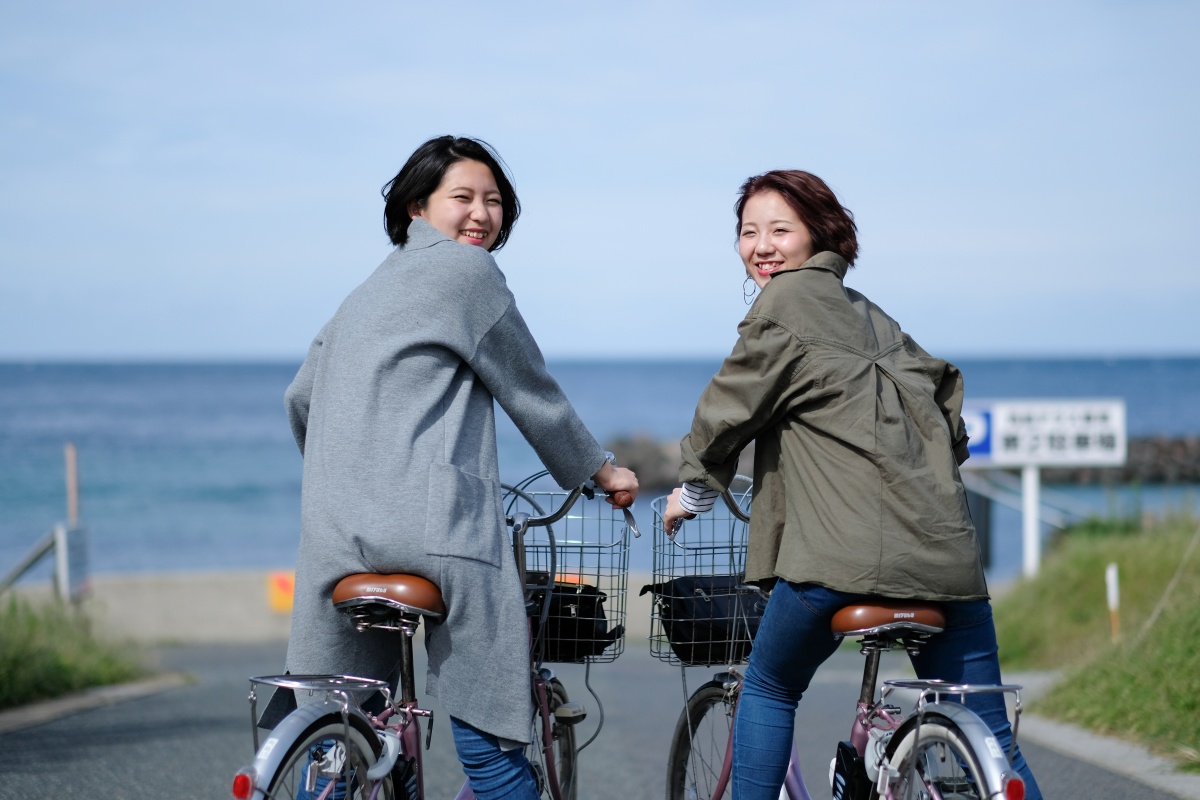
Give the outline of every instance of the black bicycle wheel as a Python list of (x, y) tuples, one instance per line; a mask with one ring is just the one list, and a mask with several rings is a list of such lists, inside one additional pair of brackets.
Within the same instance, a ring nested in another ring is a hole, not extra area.
[[(348, 737), (340, 715), (329, 715), (318, 719), (290, 748), (269, 784), (268, 800), (311, 800), (319, 796), (331, 780), (337, 784), (329, 796), (330, 800), (362, 800), (370, 795), (366, 773), (379, 757), (380, 745), (377, 737), (365, 734), (351, 724)], [(395, 800), (392, 777), (385, 776), (376, 798), (380, 800)], [(348, 765), (350, 786), (346, 786), (346, 765)]]
[[(899, 774), (893, 787), (893, 795), (896, 799), (939, 797), (945, 800), (977, 800), (1001, 793), (1002, 787), (991, 786), (980, 767), (980, 762), (970, 741), (956, 724), (942, 715), (928, 714), (919, 726), (920, 742), (916, 742), (917, 727), (915, 718), (908, 720), (894, 735), (885, 752), (887, 761)], [(877, 798), (878, 794), (872, 790), (872, 797)]]
[[(554, 710), (568, 701), (567, 691), (557, 679), (552, 679), (547, 686), (549, 705), (553, 758), (561, 800), (574, 800), (577, 786), (575, 730), (573, 726), (556, 723)], [(543, 798), (554, 798), (548, 779), (549, 774), (546, 756), (542, 746), (542, 723), (540, 711), (535, 706), (531, 729), (532, 742), (525, 751), (534, 771), (540, 793)]]
[(666, 800), (711, 800), (722, 769), (732, 731), (734, 704), (732, 694), (725, 689), (722, 682), (713, 680), (698, 688), (690, 698), (676, 726), (669, 755)]

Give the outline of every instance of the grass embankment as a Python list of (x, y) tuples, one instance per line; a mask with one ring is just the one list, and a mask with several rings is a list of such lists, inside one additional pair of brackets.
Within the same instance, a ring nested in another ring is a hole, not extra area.
[(0, 710), (99, 686), (124, 682), (144, 674), (136, 653), (112, 643), (99, 640), (92, 634), (90, 622), (81, 612), (58, 603), (34, 606), (11, 595), (6, 602), (0, 601)]
[[(1018, 584), (994, 605), (1002, 664), (1008, 671), (1048, 669), (1062, 670), (1057, 685), (1031, 706), (1037, 713), (1134, 742), (1175, 760), (1183, 770), (1200, 773), (1200, 548), (1195, 543), (1200, 522), (1190, 515), (1142, 525), (1127, 521), (1090, 521), (1064, 532), (1047, 552), (1038, 578)], [(1105, 571), (1108, 563), (1118, 564), (1120, 597), (1119, 634), (1114, 642), (1106, 598)]]

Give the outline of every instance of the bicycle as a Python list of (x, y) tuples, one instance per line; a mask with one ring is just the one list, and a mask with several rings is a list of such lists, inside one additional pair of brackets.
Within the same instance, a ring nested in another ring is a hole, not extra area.
[[(385, 681), (342, 675), (271, 675), (250, 678), (250, 700), (255, 759), (235, 775), (231, 792), (236, 800), (342, 800), (425, 800), (421, 753), (422, 720), (426, 720), (425, 749), (432, 738), (433, 712), (417, 705), (412, 638), (423, 618), (437, 624), (447, 613), (439, 588), (421, 576), (361, 574), (343, 578), (332, 595), (333, 606), (349, 616), (357, 630), (389, 630), (402, 634), (398, 700)], [(545, 662), (586, 663), (585, 684), (600, 705), (587, 679), (592, 663), (614, 660), (623, 651), (629, 532), (640, 535), (629, 509), (613, 509), (586, 484), (567, 493), (530, 491), (529, 486), (547, 473), (539, 473), (514, 486), (502, 485), (507, 494), (506, 522), (513, 531), (514, 556), (525, 587), (530, 628), (530, 689), (533, 702), (532, 743), (525, 748), (541, 794), (551, 800), (575, 800), (577, 753), (593, 741), (604, 723), (601, 705), (599, 726), (589, 741), (577, 747), (574, 727), (588, 716), (584, 704), (570, 701), (566, 689)], [(259, 743), (257, 693), (263, 685), (285, 692), (304, 692), (319, 698), (292, 711)], [(374, 714), (363, 707), (365, 699), (377, 694), (383, 698), (383, 710)], [(558, 543), (552, 526), (562, 521), (568, 538)], [(474, 798), (468, 782), (464, 782), (455, 800)], [(580, 513), (569, 515), (582, 495), (590, 501)], [(572, 556), (568, 574), (559, 567), (561, 554)], [(558, 502), (558, 508), (545, 515), (541, 503)]]
[[(900, 646), (912, 654), (944, 628), (944, 615), (936, 602), (882, 600), (844, 607), (833, 617), (832, 632), (837, 637), (859, 637), (860, 652), (867, 657), (850, 736), (839, 743), (827, 777), (836, 800), (897, 800), (914, 797), (936, 800), (990, 798), (1024, 800), (1025, 783), (1010, 766), (1021, 712), (1020, 686), (953, 684), (930, 680), (878, 680), (881, 654)], [(655, 499), (654, 578), (655, 604), (652, 613), (651, 647), (653, 656), (680, 666), (729, 665), (689, 696), (683, 672), (685, 706), (676, 725), (668, 758), (667, 800), (716, 800), (727, 796), (732, 766), (732, 728), (743, 677), (734, 665), (746, 662), (766, 595), (756, 587), (742, 583), (750, 494), (748, 489), (738, 495), (724, 492), (725, 505), (688, 522), (671, 537), (664, 532), (662, 519), (666, 498)], [(983, 691), (1013, 694), (1015, 707), (1012, 745), (1006, 755), (985, 723), (956, 698)], [(794, 742), (780, 800), (810, 800)], [(917, 692), (913, 709), (906, 714), (890, 700), (901, 689)], [(727, 594), (695, 588), (698, 578), (716, 572)]]

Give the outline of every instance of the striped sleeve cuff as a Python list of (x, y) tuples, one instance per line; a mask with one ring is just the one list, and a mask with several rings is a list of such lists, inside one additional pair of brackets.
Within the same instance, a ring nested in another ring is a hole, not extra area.
[(684, 483), (679, 500), (682, 508), (689, 513), (694, 514), (706, 513), (712, 509), (719, 493), (702, 483), (689, 481)]

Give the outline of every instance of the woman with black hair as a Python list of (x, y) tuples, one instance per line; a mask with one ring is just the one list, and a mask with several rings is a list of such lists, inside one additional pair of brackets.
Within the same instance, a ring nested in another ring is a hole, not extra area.
[(494, 401), (511, 417), (561, 487), (572, 488), (591, 478), (603, 490), (638, 492), (635, 474), (612, 465), (550, 374), (491, 254), (506, 242), (520, 211), (515, 191), (493, 150), (478, 140), (445, 136), (424, 143), (384, 188), (386, 231), (396, 248), (346, 300), (317, 336), (286, 395), (287, 414), (304, 459), (301, 538), (287, 667), (291, 673), (345, 673), (395, 682), (398, 668), (396, 642), (386, 632), (356, 632), (331, 606), (332, 589), (341, 578), (354, 573), (415, 573), (439, 585), (449, 613), (442, 624), (427, 626), (428, 686), (450, 716), (456, 747), (477, 798), (537, 798), (537, 789), (521, 747), (531, 739), (527, 625), (523, 597), (504, 522), (497, 464)]

